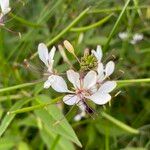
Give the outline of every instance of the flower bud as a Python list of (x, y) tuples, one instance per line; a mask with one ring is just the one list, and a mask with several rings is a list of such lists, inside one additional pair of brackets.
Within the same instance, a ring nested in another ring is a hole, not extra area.
[(71, 53), (74, 55), (75, 53), (74, 52), (74, 48), (73, 47), (69, 41), (65, 40), (64, 43), (65, 48)]

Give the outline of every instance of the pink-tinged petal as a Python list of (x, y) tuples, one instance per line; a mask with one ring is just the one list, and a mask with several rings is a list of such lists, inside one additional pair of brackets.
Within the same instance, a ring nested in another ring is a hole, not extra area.
[(98, 90), (99, 92), (104, 93), (110, 93), (117, 85), (118, 84), (114, 81), (107, 81), (103, 84), (102, 84)]
[(94, 102), (95, 103), (99, 105), (103, 105), (110, 101), (111, 99), (111, 98), (110, 94), (106, 94), (108, 93), (104, 94), (100, 92), (96, 92), (96, 93), (88, 97), (86, 98), (88, 98)]
[(95, 85), (97, 81), (97, 75), (95, 71), (89, 71), (86, 75), (83, 80), (83, 87), (84, 89), (88, 89)]
[(106, 65), (105, 69), (105, 73), (106, 77), (110, 76), (114, 71), (115, 67), (115, 65), (113, 61), (109, 61)]
[(51, 85), (51, 83), (48, 79), (46, 82), (45, 80), (44, 87), (46, 89), (48, 89)]
[(78, 73), (73, 70), (68, 70), (67, 72), (67, 76), (68, 80), (72, 83), (75, 88), (79, 88), (80, 86), (80, 79), (79, 81), (80, 76), (79, 73)]
[(56, 75), (52, 75), (51, 78), (52, 78), (51, 81), (51, 85), (54, 90), (61, 93), (70, 92), (67, 87), (67, 85), (64, 79), (60, 76)]
[(76, 97), (78, 96), (73, 94), (69, 94), (63, 97), (63, 102), (68, 105), (73, 105), (78, 103), (79, 101), (78, 97)]
[(54, 45), (49, 53), (49, 61), (53, 60), (56, 50), (56, 47)]
[(48, 62), (49, 58), (47, 46), (43, 43), (40, 43), (38, 46), (38, 51), (39, 57), (48, 68)]

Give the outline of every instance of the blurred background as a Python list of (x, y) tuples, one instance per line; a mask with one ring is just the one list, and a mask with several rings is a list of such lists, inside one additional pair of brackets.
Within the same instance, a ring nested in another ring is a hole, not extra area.
[[(53, 45), (57, 46), (65, 40), (69, 40), (75, 48), (75, 53), (79, 58), (83, 55), (86, 48), (95, 50), (97, 45), (101, 45), (104, 53), (103, 61), (106, 62), (112, 58), (116, 64), (116, 69), (112, 79), (119, 80), (150, 78), (150, 2), (147, 0), (131, 0), (128, 5), (120, 21), (119, 16), (127, 1), (119, 0), (81, 0), (34, 0), (11, 0), (10, 3), (12, 10), (5, 18), (5, 27), (0, 27), (0, 89), (26, 83), (32, 83), (43, 79), (43, 74), (44, 66), (36, 55), (38, 43), (42, 42), (47, 43), (50, 50)], [(110, 105), (106, 105), (104, 109), (102, 106), (93, 106), (99, 114), (97, 117), (94, 113), (95, 119), (89, 116), (75, 123), (74, 118), (78, 111), (77, 106), (66, 116), (67, 120), (63, 119), (59, 125), (53, 126), (51, 123), (60, 118), (71, 109), (62, 103), (58, 105), (49, 105), (45, 110), (45, 107), (38, 109), (15, 115), (8, 115), (7, 112), (19, 109), (22, 107), (27, 107), (48, 102), (55, 98), (62, 96), (51, 89), (47, 90), (43, 89), (43, 81), (32, 86), (12, 90), (0, 91), (0, 149), (5, 150), (11, 150), (15, 149), (20, 150), (51, 150), (55, 149), (62, 150), (84, 149), (89, 150), (119, 150), (117, 149), (131, 150), (130, 146), (137, 150), (146, 150), (150, 149), (150, 84), (142, 82), (139, 84), (123, 85), (119, 87), (114, 91), (114, 95), (119, 92), (118, 96), (114, 96)], [(116, 119), (136, 129), (143, 131), (138, 135), (125, 131), (101, 116), (101, 110), (104, 110)], [(54, 64), (58, 72), (64, 72), (69, 68), (68, 64), (64, 62), (58, 50), (57, 50)], [(76, 24), (70, 28), (65, 29), (88, 7), (90, 7), (86, 14), (77, 20)], [(79, 68), (78, 63), (70, 53), (65, 51), (69, 60), (73, 64), (75, 68)], [(108, 45), (109, 36), (112, 31), (117, 20), (120, 22), (115, 29)], [(141, 35), (142, 38), (133, 42), (135, 34)], [(24, 60), (25, 58), (32, 67), (28, 67)], [(61, 31), (66, 31), (64, 33), (58, 37)], [(84, 147), (80, 148), (79, 140)], [(18, 35), (19, 31), (21, 34), (21, 39)], [(121, 36), (122, 31), (125, 34)]]

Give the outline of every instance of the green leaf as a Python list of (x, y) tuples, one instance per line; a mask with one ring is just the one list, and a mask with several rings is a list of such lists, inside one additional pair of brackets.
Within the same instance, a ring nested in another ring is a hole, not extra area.
[[(79, 146), (82, 147), (82, 146), (76, 135), (74, 131), (66, 119), (64, 118), (59, 124), (55, 125), (53, 124), (55, 123), (59, 120), (64, 117), (63, 115), (57, 107), (56, 105), (49, 105), (48, 107), (37, 110), (35, 110), (35, 115), (36, 113), (37, 117), (41, 119), (41, 120), (48, 129), (56, 134), (58, 134), (67, 139), (75, 143)], [(38, 104), (43, 104), (41, 103), (45, 102), (49, 101), (49, 97), (45, 96), (39, 96), (38, 98), (37, 96), (37, 100), (36, 98)]]
[(8, 150), (12, 149), (13, 145), (14, 147), (16, 142), (14, 139), (8, 138), (1, 138), (0, 141), (0, 150)]
[(44, 125), (43, 129), (40, 130), (40, 134), (42, 138), (46, 145), (47, 145), (48, 149), (52, 149), (52, 146), (55, 141), (56, 143), (55, 150), (61, 150), (59, 149), (63, 150), (66, 150), (66, 146), (67, 144), (67, 149), (72, 150), (74, 150), (75, 149), (72, 143), (65, 138), (59, 136), (50, 130), (45, 126)]
[[(10, 115), (6, 114), (0, 125), (0, 137), (1, 137), (3, 133), (4, 133), (11, 122), (14, 118), (15, 116), (15, 114), (8, 114)], [(14, 111), (20, 108), (25, 104), (30, 101), (30, 99), (28, 100), (21, 100), (17, 102), (13, 105), (9, 111)]]

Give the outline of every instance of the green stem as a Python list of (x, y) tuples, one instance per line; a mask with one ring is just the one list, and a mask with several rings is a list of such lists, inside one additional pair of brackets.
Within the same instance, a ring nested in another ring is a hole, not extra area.
[(77, 32), (81, 32), (94, 28), (99, 26), (103, 24), (109, 20), (112, 15), (111, 13), (110, 15), (109, 15), (106, 17), (93, 24), (83, 27), (73, 28), (70, 29), (70, 31)]
[(59, 37), (61, 37), (75, 25), (86, 13), (87, 15), (87, 13), (89, 10), (89, 8), (87, 8), (81, 13), (80, 14), (74, 21), (73, 21), (63, 30), (56, 36), (51, 40), (47, 43), (47, 46), (50, 46), (51, 45), (59, 39), (61, 38)]
[(150, 78), (146, 78), (144, 79), (137, 79), (123, 80), (118, 80), (117, 83), (119, 84), (123, 84), (136, 83), (149, 82), (150, 82)]
[[(105, 13), (117, 11), (120, 11), (124, 8), (122, 7), (119, 7), (115, 8), (111, 8), (107, 9), (109, 8), (98, 10), (92, 10), (88, 12), (89, 14), (98, 13)], [(143, 6), (136, 7), (134, 6), (130, 6), (126, 8), (127, 10), (138, 9), (146, 9), (150, 7), (148, 6), (143, 5)]]
[(31, 27), (37, 28), (38, 27), (43, 27), (41, 25), (30, 22), (20, 17), (15, 15), (16, 14), (10, 13), (11, 18), (12, 17), (19, 22), (23, 24), (27, 25)]
[(107, 50), (110, 42), (116, 31), (119, 24), (120, 23), (123, 16), (128, 5), (130, 1), (131, 0), (127, 0), (127, 1), (120, 14), (115, 24), (108, 37), (108, 39), (105, 45), (104, 50), (105, 52)]
[(59, 141), (61, 137), (60, 135), (57, 135), (53, 143), (52, 142), (51, 150), (55, 150), (56, 146)]
[(5, 92), (11, 91), (14, 90), (23, 88), (35, 85), (36, 84), (40, 82), (33, 82), (31, 83), (26, 83), (13, 86), (9, 87), (3, 88), (0, 89), (0, 93)]
[(103, 117), (116, 125), (126, 131), (133, 134), (139, 134), (140, 132), (140, 131), (129, 126), (118, 120), (114, 118), (108, 114), (104, 112), (101, 113)]
[[(46, 44), (47, 46), (51, 46), (53, 44), (58, 40), (66, 33), (81, 19), (86, 13), (87, 15), (87, 13), (89, 10), (89, 8), (86, 8), (85, 10), (81, 12), (77, 18), (73, 21), (64, 29), (57, 35), (48, 42)], [(32, 59), (36, 57), (38, 53), (36, 53), (38, 52), (34, 53)]]
[(40, 104), (33, 106), (24, 108), (9, 112), (9, 114), (15, 114), (27, 112), (42, 108), (43, 108), (49, 105), (54, 104), (60, 100), (61, 100), (62, 96), (61, 96), (59, 97), (58, 97), (54, 99), (49, 102), (41, 104)]

